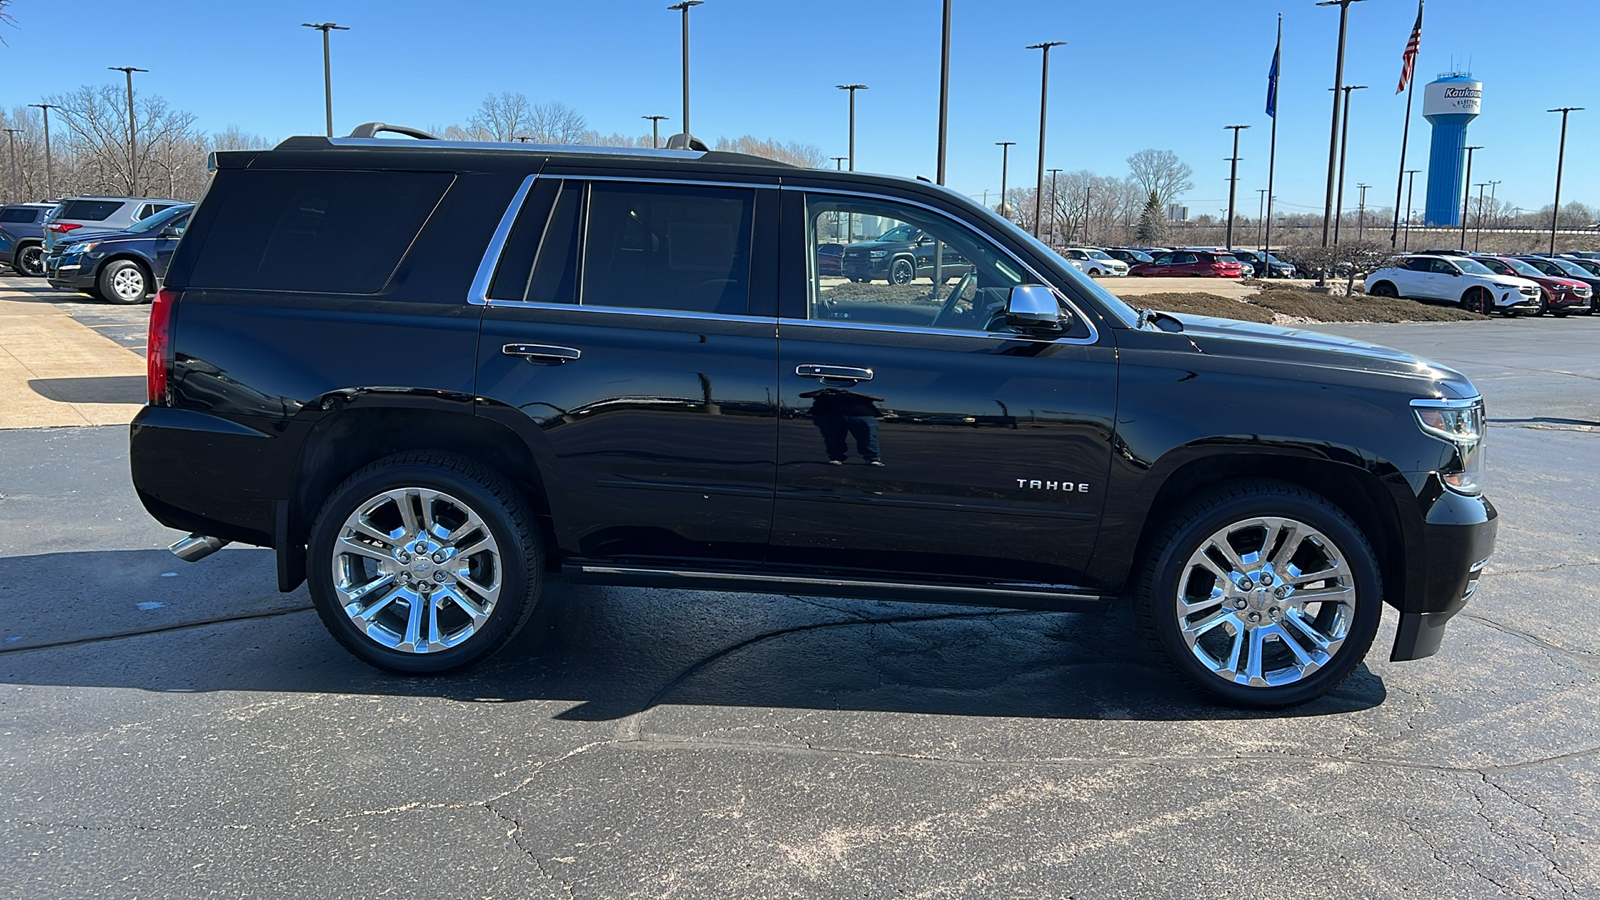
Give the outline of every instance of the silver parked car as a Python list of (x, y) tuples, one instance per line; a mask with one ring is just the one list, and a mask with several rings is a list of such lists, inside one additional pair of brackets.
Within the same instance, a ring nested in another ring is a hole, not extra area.
[(81, 237), (89, 234), (120, 232), (155, 213), (184, 202), (178, 200), (118, 197), (70, 197), (64, 199), (46, 215), (44, 223), (44, 248), (46, 255), (55, 245), (56, 241), (65, 236)]

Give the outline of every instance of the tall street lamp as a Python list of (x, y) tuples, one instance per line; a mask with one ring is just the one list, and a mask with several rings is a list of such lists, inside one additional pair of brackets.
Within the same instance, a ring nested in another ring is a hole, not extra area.
[(952, 0), (943, 0), (941, 52), (940, 89), (937, 143), (936, 184), (945, 185), (946, 175), (949, 92), (949, 65), (950, 57)]
[(663, 115), (647, 115), (640, 117), (652, 121), (652, 149), (659, 149), (659, 121), (670, 118)]
[(30, 104), (29, 107), (40, 108), (43, 113), (43, 117), (45, 152), (46, 182), (46, 198), (54, 198), (52, 160), (49, 125), (49, 110), (60, 108), (56, 105), (45, 103), (39, 104)]
[(1473, 157), (1476, 150), (1485, 148), (1481, 146), (1470, 146), (1465, 148), (1467, 155), (1466, 174), (1465, 183), (1467, 187), (1464, 193), (1461, 221), (1460, 250), (1464, 251), (1468, 226), (1468, 212), (1470, 204), (1470, 192)]
[(689, 12), (692, 7), (703, 4), (703, 0), (684, 0), (667, 8), (682, 12), (682, 126), (684, 134), (693, 134), (690, 130), (690, 99), (689, 32)]
[(1483, 182), (1476, 185), (1480, 188), (1480, 192), (1474, 238), (1474, 253), (1479, 252), (1481, 244), (1481, 237), (1483, 224), (1484, 208), (1484, 201), (1489, 182)]
[(1265, 204), (1267, 189), (1258, 189), (1259, 200), (1258, 207), (1258, 226), (1257, 245), (1262, 247), (1262, 235), (1261, 231), (1265, 216)]
[(1052, 201), (1051, 210), (1051, 228), (1049, 232), (1053, 239), (1058, 239), (1058, 205), (1057, 178), (1062, 169), (1058, 168), (1048, 169), (1051, 175), (1051, 197)]
[(1554, 207), (1552, 213), (1552, 222), (1550, 248), (1550, 255), (1554, 255), (1556, 251), (1556, 242), (1559, 219), (1561, 189), (1564, 166), (1564, 153), (1567, 131), (1567, 123), (1568, 117), (1571, 112), (1584, 110), (1584, 108), (1569, 107), (1546, 110), (1552, 113), (1559, 112), (1562, 116), (1562, 124), (1558, 162)]
[(845, 156), (831, 157), (836, 163), (836, 170), (843, 170), (843, 163), (849, 158)]
[(1333, 88), (1334, 94), (1330, 132), (1330, 146), (1322, 244), (1323, 248), (1329, 245), (1331, 219), (1334, 206), (1335, 173), (1339, 152), (1340, 99), (1339, 92), (1344, 89), (1343, 79), (1349, 8), (1350, 4), (1361, 0), (1324, 0), (1316, 6), (1338, 6), (1340, 10), (1340, 20), (1337, 46), (1335, 80)]
[(350, 30), (349, 28), (329, 22), (323, 23), (302, 23), (302, 27), (310, 28), (322, 32), (324, 52), (326, 135), (331, 138), (333, 134), (333, 125), (331, 91), (331, 55), (329, 34), (333, 30)]
[(1363, 85), (1343, 86), (1343, 119), (1338, 154), (1337, 183), (1337, 191), (1335, 198), (1333, 225), (1333, 244), (1338, 245), (1341, 218), (1348, 137), (1350, 98), (1353, 91), (1367, 88)]
[(1233, 237), (1237, 180), (1237, 166), (1239, 159), (1239, 146), (1240, 132), (1251, 127), (1248, 125), (1232, 125), (1225, 126), (1225, 130), (1233, 130), (1233, 154), (1231, 158), (1231, 166), (1229, 200), (1227, 212), (1226, 242), (1224, 247), (1231, 250), (1234, 246)]
[(137, 169), (135, 115), (132, 75), (137, 72), (144, 73), (149, 71), (133, 67), (108, 67), (109, 70), (124, 72), (126, 76), (128, 105), (129, 162), (130, 172), (130, 196), (139, 196), (139, 189)]
[(1000, 195), (1000, 215), (1007, 218), (1007, 206), (1006, 197), (1008, 170), (1008, 159), (1009, 147), (1016, 145), (1015, 141), (994, 142), (995, 144), (1002, 147), (1002, 179)]
[(1040, 110), (1039, 145), (1034, 218), (1034, 237), (1039, 236), (1041, 226), (1042, 192), (1045, 169), (1047, 102), (1048, 90), (1048, 63), (1051, 48), (1062, 45), (1066, 42), (1056, 41), (1029, 45), (1027, 49), (1042, 49), (1041, 103)]
[(849, 171), (855, 171), (855, 127), (856, 91), (869, 88), (863, 84), (836, 85), (838, 89), (849, 92), (848, 156)]
[(1358, 242), (1364, 239), (1364, 217), (1366, 192), (1371, 186), (1365, 183), (1359, 183), (1357, 186), (1359, 191), (1358, 210)]

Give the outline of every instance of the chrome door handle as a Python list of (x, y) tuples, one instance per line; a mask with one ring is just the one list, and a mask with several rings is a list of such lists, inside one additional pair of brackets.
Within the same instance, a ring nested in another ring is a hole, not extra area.
[(873, 369), (867, 368), (810, 364), (803, 364), (796, 367), (795, 374), (802, 377), (813, 378), (824, 380), (871, 381), (874, 377)]
[(581, 349), (550, 345), (511, 343), (503, 345), (502, 353), (509, 356), (520, 357), (530, 360), (549, 361), (560, 363), (581, 359)]

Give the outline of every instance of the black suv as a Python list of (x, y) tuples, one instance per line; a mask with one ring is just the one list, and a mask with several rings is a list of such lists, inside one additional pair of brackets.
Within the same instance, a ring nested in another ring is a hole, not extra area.
[[(792, 167), (732, 153), (468, 144), (362, 138), (293, 137), (272, 150), (217, 153), (215, 179), (178, 248), (150, 316), (149, 401), (131, 427), (132, 476), (145, 507), (165, 525), (194, 533), (173, 548), (191, 561), (232, 540), (276, 548), (279, 589), (308, 585), (324, 624), (352, 652), (376, 665), (408, 673), (456, 670), (494, 653), (528, 618), (547, 576), (588, 583), (946, 602), (1046, 610), (1100, 610), (1131, 601), (1150, 641), (1190, 683), (1229, 703), (1267, 707), (1301, 703), (1330, 691), (1355, 669), (1374, 640), (1385, 601), (1400, 613), (1392, 660), (1435, 654), (1448, 621), (1471, 597), (1494, 542), (1498, 514), (1480, 490), (1484, 404), (1464, 375), (1395, 351), (1297, 330), (1131, 309), (1010, 223), (955, 192), (912, 180)], [(953, 284), (861, 285), (817, 273), (815, 247), (852, 218), (880, 234), (908, 224), (966, 263)]]
[[(934, 236), (911, 224), (888, 220), (889, 228), (875, 239), (847, 244), (842, 257), (842, 274), (852, 282), (865, 283), (880, 279), (895, 285), (910, 284), (918, 279), (934, 279), (936, 267), (941, 284), (970, 272), (972, 267), (948, 246), (941, 246)], [(826, 221), (818, 221), (818, 226), (824, 226)]]

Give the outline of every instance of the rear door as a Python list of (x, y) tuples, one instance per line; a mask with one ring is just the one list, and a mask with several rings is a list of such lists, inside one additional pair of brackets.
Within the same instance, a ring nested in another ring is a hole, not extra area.
[(498, 268), (485, 288), (478, 384), (478, 413), (506, 423), (524, 436), (545, 483), (558, 543), (567, 554), (584, 559), (669, 564), (673, 561), (760, 561), (771, 522), (776, 433), (776, 249), (777, 190), (757, 187), (584, 177), (541, 176), (508, 235)]

